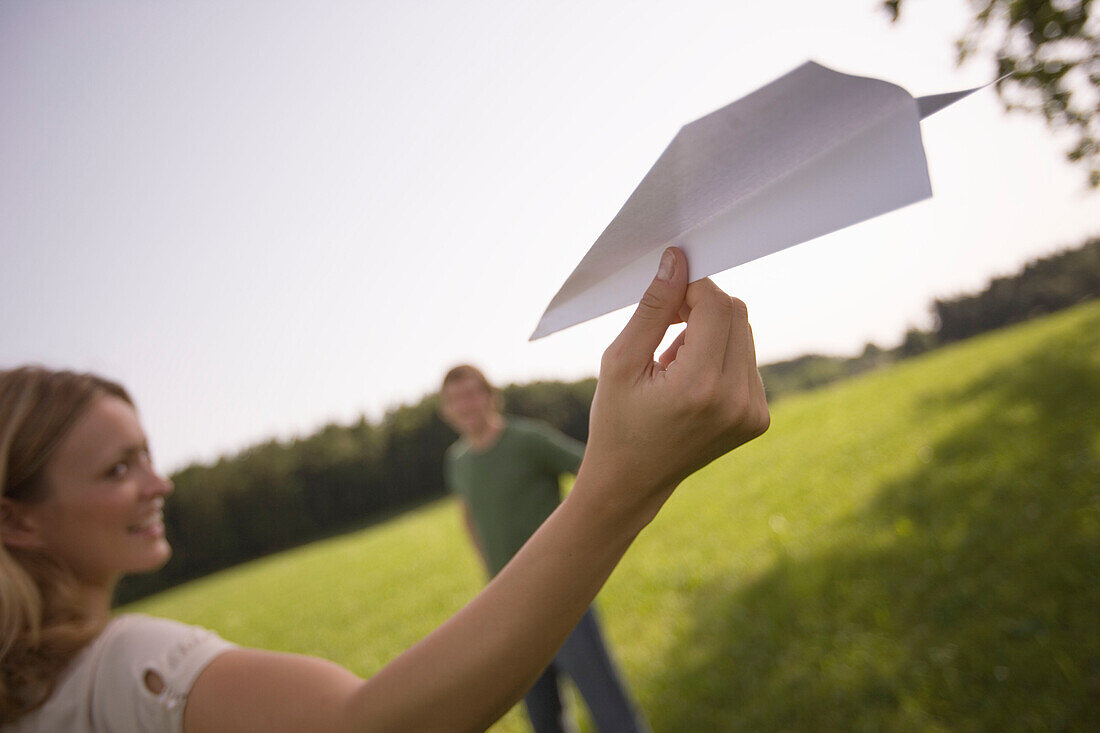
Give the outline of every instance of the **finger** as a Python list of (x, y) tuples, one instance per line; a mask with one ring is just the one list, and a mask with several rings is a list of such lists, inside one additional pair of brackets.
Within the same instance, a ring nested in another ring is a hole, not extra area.
[(725, 360), (731, 379), (742, 379), (749, 368), (749, 361), (755, 368), (755, 352), (747, 315), (747, 308), (743, 302), (736, 298), (730, 297), (731, 317), (729, 327), (729, 336), (725, 356)]
[(690, 309), (685, 301), (681, 306), (678, 311), (677, 316), (677, 323), (686, 323), (688, 317), (690, 313)]
[(751, 358), (747, 364), (747, 376), (750, 393), (756, 393), (760, 399), (766, 399), (765, 394), (765, 390), (757, 362), (753, 331), (750, 323), (746, 323), (748, 336), (748, 353)]
[(731, 321), (730, 338), (726, 355), (726, 367), (732, 381), (741, 380), (749, 385), (750, 392), (755, 390), (755, 385), (760, 379), (756, 359), (755, 347), (752, 329), (747, 316), (747, 309), (744, 303), (736, 298), (731, 298), (735, 313)]
[(608, 350), (608, 354), (613, 354), (621, 366), (629, 365), (644, 368), (652, 365), (654, 352), (660, 344), (669, 325), (677, 321), (677, 315), (682, 304), (687, 283), (687, 263), (685, 255), (678, 248), (670, 247), (663, 254), (658, 272), (643, 296), (630, 320)]
[(719, 374), (723, 369), (730, 337), (733, 308), (730, 297), (707, 278), (688, 285), (685, 300), (691, 311), (688, 315), (684, 346), (679, 350), (677, 358), (693, 368), (709, 370)]
[(669, 365), (676, 359), (679, 348), (683, 345), (685, 338), (686, 330), (682, 330), (672, 344), (667, 348), (658, 361), (662, 369), (667, 369)]
[(753, 331), (751, 326), (746, 317), (745, 324), (745, 346), (743, 350), (745, 357), (745, 369), (749, 374), (758, 376), (759, 372), (756, 358), (756, 354)]
[(750, 413), (757, 422), (751, 427), (757, 436), (766, 432), (770, 424), (770, 415), (767, 405), (767, 395), (756, 360), (753, 331), (751, 325), (746, 320), (747, 346), (745, 352), (750, 358), (746, 359), (747, 372), (745, 376), (747, 382), (746, 386), (749, 402), (753, 407)]
[(747, 309), (742, 301), (732, 297), (734, 315), (731, 320), (730, 337), (726, 355), (725, 375), (731, 388), (739, 392), (743, 389), (751, 401), (766, 403), (764, 388), (757, 364), (753, 332), (747, 317)]

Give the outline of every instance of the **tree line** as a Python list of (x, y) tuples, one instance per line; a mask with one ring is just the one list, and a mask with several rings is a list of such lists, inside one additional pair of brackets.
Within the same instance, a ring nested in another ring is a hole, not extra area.
[[(329, 424), (309, 436), (286, 441), (268, 440), (208, 465), (194, 464), (171, 475), (176, 487), (166, 513), (166, 529), (175, 554), (161, 573), (124, 579), (116, 600), (122, 603), (244, 561), (381, 520), (443, 495), (442, 456), (456, 436), (439, 418), (435, 393), (415, 403), (391, 410), (376, 424), (363, 417), (349, 425)], [(770, 400), (816, 387), (955, 341), (1100, 296), (1100, 238), (1092, 238), (1081, 247), (1028, 263), (1018, 275), (994, 279), (983, 292), (933, 302), (934, 326), (930, 331), (911, 329), (895, 349), (883, 349), (870, 342), (856, 358), (812, 355), (760, 367)], [(591, 378), (573, 382), (538, 382), (504, 387), (501, 394), (508, 413), (542, 419), (581, 441), (587, 440), (588, 415), (597, 380)]]
[(770, 400), (795, 392), (807, 390), (948, 344), (991, 330), (1057, 311), (1100, 296), (1100, 238), (1090, 238), (1082, 246), (1028, 262), (1018, 274), (994, 279), (981, 292), (934, 300), (931, 306), (934, 324), (930, 330), (910, 328), (896, 347), (888, 349), (869, 342), (858, 356), (848, 357), (809, 354), (790, 360), (762, 366), (760, 371)]

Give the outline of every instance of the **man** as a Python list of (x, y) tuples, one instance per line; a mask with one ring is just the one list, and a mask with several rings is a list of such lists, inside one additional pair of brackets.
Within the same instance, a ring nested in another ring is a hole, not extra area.
[[(508, 416), (501, 413), (499, 396), (481, 371), (470, 365), (457, 365), (445, 375), (440, 394), (441, 417), (461, 436), (446, 452), (445, 472), (448, 488), (461, 498), (467, 530), (491, 577), (497, 574), (560, 503), (559, 479), (562, 473), (575, 473), (584, 454), (584, 445), (541, 422)], [(588, 609), (551, 664), (524, 699), (535, 733), (556, 733), (564, 730), (557, 673), (566, 672), (575, 682), (601, 733), (648, 731), (648, 727), (627, 694), (605, 647), (593, 609)]]

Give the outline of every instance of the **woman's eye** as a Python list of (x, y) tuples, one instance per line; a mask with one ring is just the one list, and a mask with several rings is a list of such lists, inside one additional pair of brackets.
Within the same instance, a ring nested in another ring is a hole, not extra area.
[(127, 474), (128, 470), (127, 464), (123, 462), (120, 462), (113, 465), (107, 474), (112, 478), (122, 478)]

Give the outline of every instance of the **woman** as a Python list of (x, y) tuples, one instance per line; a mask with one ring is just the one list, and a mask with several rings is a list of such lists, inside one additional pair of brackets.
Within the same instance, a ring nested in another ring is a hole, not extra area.
[[(110, 595), (122, 574), (159, 568), (170, 555), (160, 514), (171, 484), (155, 472), (134, 406), (120, 386), (95, 377), (28, 369), (0, 372), (0, 485), (3, 489), (0, 562), (0, 713), (7, 731), (335, 731), (483, 730), (509, 709), (543, 670), (637, 534), (649, 523), (680, 481), (702, 465), (764, 432), (769, 419), (744, 306), (706, 280), (687, 285), (687, 263), (681, 251), (670, 247), (634, 315), (604, 355), (592, 411), (588, 448), (571, 494), (499, 575), (461, 611), (368, 680), (320, 659), (236, 647), (201, 629), (138, 615), (110, 619)], [(652, 358), (669, 325), (686, 319), (686, 329), (656, 364)]]

